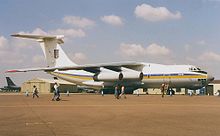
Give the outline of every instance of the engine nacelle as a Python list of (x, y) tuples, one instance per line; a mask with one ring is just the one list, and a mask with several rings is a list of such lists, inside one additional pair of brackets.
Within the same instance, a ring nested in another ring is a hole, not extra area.
[(95, 80), (93, 81), (111, 81), (122, 80), (123, 76), (122, 73), (114, 72), (101, 72), (98, 74), (94, 75), (93, 79)]
[(121, 70), (121, 72), (117, 72), (107, 69), (103, 68), (99, 69), (102, 71), (98, 73), (93, 76), (94, 81), (120, 81), (124, 80), (122, 81), (130, 80), (141, 81), (143, 78), (143, 73), (139, 71), (135, 71), (135, 70), (122, 67)]
[(122, 67), (121, 70), (123, 71), (121, 72), (123, 76), (123, 80), (136, 80), (141, 81), (143, 78), (143, 73), (139, 71), (135, 71), (135, 70)]
[(141, 72), (124, 72), (120, 73), (123, 75), (123, 80), (136, 80), (141, 81), (143, 78), (143, 73)]

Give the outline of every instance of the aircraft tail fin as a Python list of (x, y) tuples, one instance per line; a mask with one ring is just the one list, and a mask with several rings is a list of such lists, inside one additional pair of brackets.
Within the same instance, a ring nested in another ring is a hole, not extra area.
[(41, 35), (23, 34), (14, 34), (10, 36), (22, 38), (34, 39), (39, 42), (44, 53), (45, 58), (47, 63), (47, 67), (53, 67), (68, 66), (72, 66), (77, 65), (71, 61), (65, 53), (60, 46), (60, 45), (64, 43), (63, 39), (64, 37), (63, 35), (59, 35), (55, 36), (51, 35)]
[(9, 86), (16, 86), (14, 82), (12, 81), (10, 77), (6, 77), (8, 87)]

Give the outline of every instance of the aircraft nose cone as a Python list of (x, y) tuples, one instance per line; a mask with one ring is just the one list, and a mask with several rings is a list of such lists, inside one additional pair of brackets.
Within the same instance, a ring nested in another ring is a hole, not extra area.
[(212, 75), (208, 75), (208, 77), (207, 78), (209, 82), (210, 80), (210, 82), (214, 80), (214, 77)]

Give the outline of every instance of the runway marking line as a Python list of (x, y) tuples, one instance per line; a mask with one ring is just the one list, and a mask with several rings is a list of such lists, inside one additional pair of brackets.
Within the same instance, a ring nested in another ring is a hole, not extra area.
[(26, 126), (35, 125), (46, 125), (44, 124), (50, 125), (53, 123), (51, 122), (45, 122), (47, 123), (41, 122), (26, 122), (25, 124)]

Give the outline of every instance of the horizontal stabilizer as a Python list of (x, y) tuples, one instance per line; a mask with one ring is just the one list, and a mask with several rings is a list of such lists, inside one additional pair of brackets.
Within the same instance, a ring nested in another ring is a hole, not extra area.
[(64, 37), (63, 35), (40, 35), (26, 34), (13, 34), (10, 36), (21, 38), (25, 38), (39, 40), (51, 40), (49, 39), (54, 40), (54, 39), (58, 40), (58, 43), (61, 44), (65, 42), (62, 40)]
[(48, 68), (33, 68), (21, 69), (17, 69), (7, 70), (6, 73), (11, 73), (24, 72), (37, 71), (47, 71), (52, 69), (50, 68), (46, 67)]

